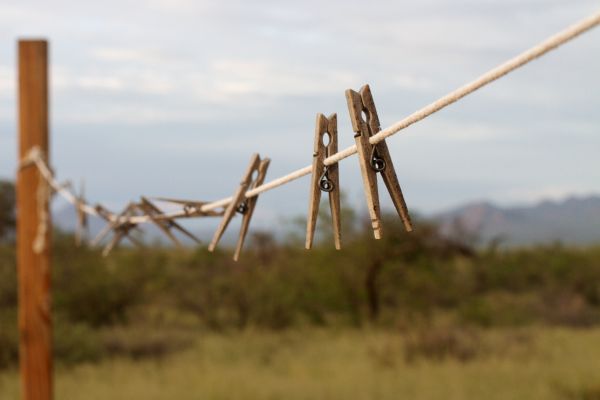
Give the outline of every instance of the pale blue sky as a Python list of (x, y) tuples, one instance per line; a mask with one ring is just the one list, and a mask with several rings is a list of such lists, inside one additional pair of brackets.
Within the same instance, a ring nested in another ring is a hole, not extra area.
[[(226, 1), (156, 0), (144, 2), (106, 0), (101, 2), (1, 0), (0, 13), (0, 177), (11, 177), (15, 169), (15, 42), (18, 37), (43, 36), (51, 40), (52, 76), (52, 161), (59, 178), (85, 179), (89, 198), (117, 208), (141, 194), (215, 199), (231, 195), (253, 151), (273, 159), (268, 178), (273, 178), (310, 163), (315, 113), (338, 113), (341, 149), (353, 143), (343, 91), (370, 82), (384, 127), (392, 123), (599, 8), (599, 1), (538, 0), (378, 1)], [(409, 208), (431, 213), (467, 201), (487, 198), (501, 204), (526, 203), (549, 197), (600, 192), (600, 30), (596, 30), (388, 140)], [(263, 221), (274, 221), (276, 216), (305, 214), (308, 177), (262, 196), (257, 213)], [(352, 157), (341, 164), (341, 184), (355, 205), (365, 207), (357, 161)]]

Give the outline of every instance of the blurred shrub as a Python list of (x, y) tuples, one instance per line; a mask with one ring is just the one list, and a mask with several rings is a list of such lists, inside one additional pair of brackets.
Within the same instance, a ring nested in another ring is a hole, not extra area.
[(0, 246), (0, 310), (5, 309), (10, 309), (16, 307), (17, 301), (17, 294), (16, 259), (14, 246)]
[(525, 325), (542, 320), (539, 310), (542, 306), (538, 297), (526, 294), (520, 295), (511, 295), (504, 292), (493, 292), (481, 297), (476, 297), (467, 301), (463, 301), (461, 306), (457, 309), (461, 321), (483, 327), (512, 327)]
[[(354, 327), (369, 324), (395, 329), (400, 327), (412, 332), (415, 321), (429, 323), (442, 314), (455, 324), (421, 332), (407, 343), (408, 358), (454, 358), (466, 360), (480, 352), (470, 329), (543, 324), (585, 327), (600, 323), (600, 248), (575, 249), (556, 245), (522, 249), (477, 251), (460, 242), (441, 237), (434, 225), (419, 220), (417, 230), (407, 235), (396, 215), (384, 217), (385, 234), (382, 240), (373, 240), (369, 220), (351, 219), (349, 234), (344, 236), (343, 251), (334, 251), (329, 232), (325, 229), (313, 249), (308, 253), (296, 242), (303, 234), (303, 223), (299, 222), (299, 233), (278, 238), (267, 232), (259, 232), (250, 237), (241, 261), (234, 264), (228, 248), (210, 254), (203, 248), (184, 251), (156, 246), (140, 249), (122, 247), (103, 259), (97, 250), (73, 247), (72, 237), (58, 233), (54, 234), (53, 263), (53, 314), (56, 322), (55, 355), (66, 362), (91, 361), (107, 355), (125, 355), (133, 357), (160, 357), (185, 346), (190, 329), (230, 330), (251, 327), (277, 330), (306, 325)], [(0, 255), (0, 365), (12, 364), (16, 357), (16, 308), (17, 292), (14, 248), (2, 244)]]
[(548, 324), (572, 327), (587, 327), (600, 323), (600, 310), (591, 306), (583, 295), (575, 292), (561, 290), (558, 292), (553, 291), (542, 295), (543, 303), (539, 314), (542, 320)]
[(188, 347), (193, 343), (193, 336), (188, 332), (183, 331), (166, 327), (137, 325), (135, 326), (123, 326), (113, 327), (103, 331), (101, 341), (105, 355), (112, 356), (128, 357), (135, 360), (151, 358), (152, 359), (161, 359), (168, 355)]
[(55, 315), (53, 322), (53, 358), (62, 364), (68, 365), (72, 365), (83, 362), (90, 362), (99, 360), (103, 355), (103, 351), (97, 330), (83, 323), (69, 321)]
[(17, 320), (16, 309), (8, 310), (0, 310), (0, 369), (15, 365), (18, 360), (18, 339)]
[(116, 252), (109, 258), (102, 258), (97, 250), (91, 250), (85, 247), (73, 247), (72, 238), (57, 234), (53, 251), (53, 265), (52, 272), (54, 309), (72, 321), (88, 324), (95, 327), (104, 326), (126, 321), (128, 311), (142, 300), (150, 282), (154, 282), (156, 278), (154, 267), (161, 264), (163, 259), (159, 251), (148, 252), (143, 250), (125, 249)]
[(447, 325), (434, 326), (419, 329), (407, 336), (405, 347), (405, 357), (408, 362), (414, 362), (420, 358), (434, 360), (438, 361), (446, 359), (454, 359), (462, 362), (466, 362), (482, 355), (484, 351), (484, 347), (479, 336), (474, 330), (463, 327), (459, 327)]
[(15, 186), (11, 181), (0, 180), (0, 242), (7, 241), (14, 238), (14, 232), (16, 220), (15, 211), (16, 213), (15, 203), (16, 197)]
[(569, 400), (600, 400), (600, 385), (592, 385), (590, 386), (585, 386), (574, 389), (568, 388), (559, 388), (558, 392), (561, 394), (564, 399)]

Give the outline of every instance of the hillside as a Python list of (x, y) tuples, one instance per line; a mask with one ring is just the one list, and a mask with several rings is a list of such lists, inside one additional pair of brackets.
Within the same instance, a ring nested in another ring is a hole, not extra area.
[(488, 202), (478, 202), (459, 207), (439, 214), (433, 217), (441, 224), (441, 229), (444, 234), (452, 236), (460, 235), (477, 236), (483, 243), (499, 238), (505, 245), (524, 245), (560, 241), (567, 244), (583, 245), (600, 242), (600, 196), (588, 196), (586, 197), (570, 197), (560, 201), (544, 201), (530, 206), (512, 207), (500, 207)]

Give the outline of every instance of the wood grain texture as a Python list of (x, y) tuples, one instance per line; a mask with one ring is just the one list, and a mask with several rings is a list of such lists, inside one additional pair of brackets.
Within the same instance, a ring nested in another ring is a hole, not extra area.
[[(41, 252), (34, 252), (33, 243), (37, 233), (42, 211), (49, 214), (48, 201), (37, 195), (39, 185), (45, 184), (36, 167), (30, 166), (20, 169), (17, 175), (17, 257), (19, 304), (18, 318), (19, 322), (19, 347), (21, 382), (21, 399), (26, 400), (48, 400), (53, 398), (52, 367), (51, 275), (51, 235), (51, 220), (45, 235), (45, 245)], [(48, 134), (48, 43), (42, 40), (24, 40), (18, 42), (19, 96), (19, 155), (22, 160), (33, 147), (39, 146), (46, 160), (48, 160), (49, 139)], [(44, 204), (37, 203), (44, 200)]]
[[(315, 132), (311, 182), (310, 186), (305, 249), (311, 249), (313, 244), (316, 225), (320, 203), (321, 196), (320, 179), (323, 174), (325, 169), (324, 160), (329, 156), (336, 153), (338, 148), (337, 115), (333, 114), (328, 118), (321, 113), (317, 114)], [(333, 186), (333, 190), (328, 193), (329, 202), (332, 218), (332, 228), (334, 239), (334, 244), (336, 249), (341, 249), (341, 232), (340, 199), (339, 171), (337, 163), (328, 167), (327, 175)], [(327, 133), (329, 136), (329, 142), (326, 146), (322, 140)]]
[(159, 218), (165, 213), (147, 198), (141, 196), (141, 201), (138, 205), (141, 211), (148, 215), (153, 223), (179, 247), (182, 247), (180, 241), (176, 238), (172, 232), (173, 229), (178, 231), (197, 243), (201, 243), (199, 239), (186, 229), (175, 221), (170, 219)]
[(260, 160), (260, 156), (256, 153), (252, 155), (250, 163), (237, 190), (233, 196), (231, 201), (226, 208), (222, 219), (218, 227), (208, 248), (209, 252), (213, 252), (234, 215), (238, 206), (245, 198), (245, 194), (251, 184), (252, 174), (258, 167)]
[[(179, 199), (163, 197), (153, 197), (152, 199), (160, 201), (165, 202), (176, 204), (183, 206), (185, 216), (201, 216), (205, 217), (214, 216), (220, 216), (224, 215), (224, 210), (216, 210), (202, 211), (202, 207), (209, 203), (203, 201), (189, 200)], [(164, 215), (156, 218), (167, 218), (171, 219), (173, 218), (167, 215)]]
[[(249, 227), (252, 216), (258, 200), (258, 195), (247, 199), (247, 210), (242, 219), (238, 240), (234, 254), (233, 261), (238, 261)], [(257, 168), (257, 178), (251, 183), (250, 190), (260, 185), (265, 181), (267, 170), (270, 164), (270, 158), (266, 158), (261, 160)]]
[(355, 136), (361, 171), (366, 198), (375, 238), (381, 238), (382, 230), (380, 215), (380, 208), (376, 176), (376, 172), (371, 165), (372, 157), (376, 155), (385, 162), (385, 166), (380, 173), (392, 200), (405, 228), (409, 232), (413, 230), (412, 224), (388, 147), (384, 139), (375, 145), (371, 144), (369, 139), (381, 130), (379, 119), (371, 91), (369, 85), (364, 85), (358, 93), (350, 89), (346, 91), (347, 100)]
[(322, 114), (318, 112), (316, 119), (312, 168), (311, 181), (309, 191), (309, 207), (307, 217), (307, 222), (305, 246), (306, 249), (311, 249), (312, 247), (318, 214), (321, 196), (321, 190), (319, 186), (319, 180), (325, 168), (323, 162), (326, 157), (325, 149), (322, 141), (323, 135), (327, 130), (328, 126), (327, 118)]
[(107, 221), (107, 225), (101, 230), (91, 242), (90, 245), (93, 247), (99, 244), (104, 238), (113, 228), (113, 224), (110, 217), (111, 213), (106, 209), (102, 206), (98, 204), (94, 208), (98, 216), (102, 218)]
[[(341, 189), (339, 179), (339, 164), (336, 164), (329, 167), (328, 172), (329, 179), (333, 182), (334, 190), (329, 193), (329, 201), (332, 220), (332, 228), (334, 240), (334, 245), (337, 250), (341, 250), (341, 212), (340, 197)], [(327, 157), (328, 157), (338, 152), (338, 147), (337, 114), (334, 113), (328, 117), (328, 132), (330, 136), (330, 142), (327, 147)]]
[(181, 248), (182, 246), (181, 242), (177, 238), (171, 231), (171, 225), (170, 220), (164, 219), (160, 220), (155, 217), (163, 212), (147, 199), (145, 197), (141, 197), (141, 202), (137, 205), (140, 210), (149, 217), (152, 222), (178, 247)]
[[(406, 231), (411, 232), (413, 228), (406, 204), (395, 170), (392, 159), (385, 140), (384, 140), (375, 145), (378, 155), (386, 162), (386, 167), (381, 173), (382, 178), (391, 197), (393, 203), (402, 221)], [(371, 136), (375, 134), (381, 130), (379, 119), (371, 91), (369, 85), (364, 85), (360, 92), (362, 100), (368, 119), (368, 123)]]
[(81, 246), (86, 239), (88, 234), (88, 214), (82, 209), (86, 203), (83, 182), (81, 187), (76, 199), (75, 207), (77, 215), (77, 225), (75, 233), (75, 242), (76, 246)]
[(371, 154), (372, 146), (369, 141), (370, 131), (368, 126), (362, 115), (364, 109), (361, 96), (358, 92), (348, 89), (346, 95), (350, 116), (355, 134), (354, 136), (356, 144), (359, 162), (366, 200), (372, 227), (375, 239), (380, 239), (382, 236), (382, 232), (378, 191), (376, 173), (371, 167)]
[(113, 231), (113, 237), (109, 243), (105, 247), (102, 252), (103, 256), (107, 256), (118, 243), (124, 238), (126, 238), (137, 247), (144, 247), (143, 243), (131, 235), (131, 231), (137, 228), (136, 224), (129, 221), (129, 217), (136, 216), (137, 204), (133, 203), (129, 203), (125, 209), (117, 216), (116, 220), (109, 222), (110, 227)]

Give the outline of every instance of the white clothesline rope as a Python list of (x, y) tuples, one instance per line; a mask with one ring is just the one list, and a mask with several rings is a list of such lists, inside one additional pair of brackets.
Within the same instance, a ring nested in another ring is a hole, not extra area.
[[(600, 24), (600, 10), (590, 16), (576, 23), (507, 61), (485, 73), (476, 79), (462, 86), (401, 120), (382, 130), (370, 138), (370, 144), (376, 144), (440, 110), (524, 65), (564, 44)], [(61, 185), (54, 179), (52, 171), (41, 156), (39, 149), (33, 149), (25, 161), (34, 162), (41, 174), (51, 187), (68, 202), (79, 208), (84, 212), (91, 215), (99, 215), (95, 208), (78, 200), (65, 186)], [(252, 197), (286, 184), (311, 173), (311, 164), (295, 171), (266, 183), (246, 192), (246, 197)], [(325, 159), (325, 165), (332, 165), (357, 153), (357, 146), (353, 145)], [(200, 209), (203, 213), (227, 206), (232, 200), (232, 196), (204, 204)], [(150, 217), (146, 215), (127, 217), (119, 217), (113, 213), (110, 218), (115, 221), (119, 218), (134, 224), (138, 224), (150, 221)], [(194, 217), (187, 212), (183, 210), (165, 214), (161, 216), (168, 219)]]

